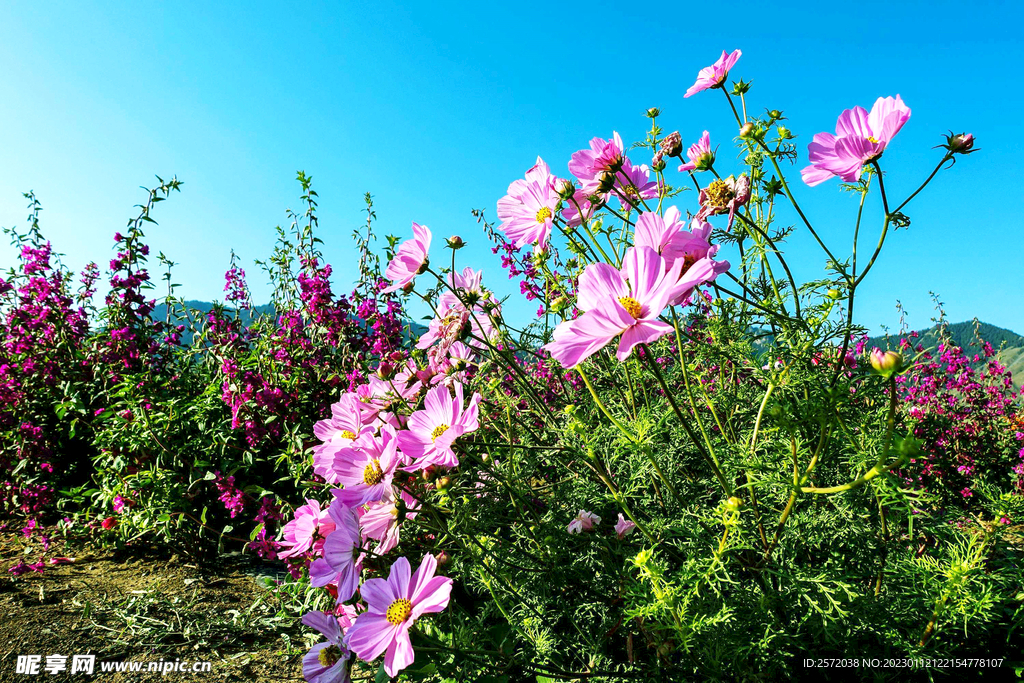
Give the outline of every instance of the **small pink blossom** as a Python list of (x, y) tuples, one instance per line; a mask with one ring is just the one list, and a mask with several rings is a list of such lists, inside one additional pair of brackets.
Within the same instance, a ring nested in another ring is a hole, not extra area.
[(621, 540), (627, 535), (632, 534), (637, 525), (633, 522), (624, 518), (623, 514), (620, 512), (618, 515), (618, 520), (615, 526), (615, 530), (618, 538)]
[(714, 162), (715, 158), (715, 154), (711, 147), (709, 132), (706, 129), (699, 141), (690, 146), (686, 153), (688, 161), (679, 167), (679, 171), (683, 172), (697, 170), (707, 170)]
[(729, 54), (725, 50), (719, 59), (713, 64), (700, 70), (697, 78), (693, 85), (686, 92), (684, 97), (688, 97), (708, 89), (719, 88), (723, 86), (730, 70), (741, 56), (742, 52), (738, 49)]
[(408, 470), (419, 470), (431, 465), (446, 467), (458, 466), (459, 460), (451, 447), (457, 438), (478, 429), (479, 402), (483, 399), (479, 393), (474, 394), (468, 404), (465, 403), (462, 383), (455, 383), (453, 398), (447, 386), (440, 385), (433, 388), (426, 395), (423, 410), (416, 411), (409, 417), (406, 430), (397, 433), (399, 447), (405, 455), (414, 461)]
[(567, 528), (570, 534), (578, 534), (584, 531), (588, 531), (592, 530), (594, 526), (601, 524), (601, 517), (595, 514), (585, 510), (580, 510), (579, 514), (570, 522)]

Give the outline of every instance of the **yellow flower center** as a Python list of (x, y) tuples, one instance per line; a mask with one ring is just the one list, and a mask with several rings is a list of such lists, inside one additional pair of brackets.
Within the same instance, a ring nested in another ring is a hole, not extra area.
[(356, 434), (348, 430), (343, 430), (340, 435), (343, 438), (347, 439), (352, 440), (356, 439)]
[(431, 435), (432, 441), (434, 441), (443, 434), (449, 429), (449, 425), (445, 424), (441, 424), (432, 429)]
[(542, 207), (536, 214), (536, 221), (538, 224), (542, 224), (552, 216), (552, 212), (550, 208), (546, 207)]
[(878, 144), (878, 141), (875, 137), (871, 136), (867, 137), (868, 141), (869, 141), (874, 144)]
[(642, 307), (640, 303), (631, 297), (621, 297), (617, 300), (629, 314), (636, 319), (640, 319), (642, 312)]
[(364, 470), (363, 479), (364, 483), (369, 486), (373, 486), (378, 484), (383, 480), (384, 475), (378, 459), (372, 459), (366, 466)]
[(398, 625), (406, 621), (412, 613), (412, 603), (407, 599), (398, 599), (391, 603), (386, 612), (386, 620), (393, 625)]
[(342, 654), (341, 649), (334, 645), (330, 645), (319, 652), (318, 659), (320, 664), (325, 667), (331, 667), (341, 659)]
[(726, 208), (729, 202), (733, 197), (733, 193), (726, 182), (720, 179), (716, 179), (709, 184), (705, 189), (705, 196), (708, 205), (720, 208)]

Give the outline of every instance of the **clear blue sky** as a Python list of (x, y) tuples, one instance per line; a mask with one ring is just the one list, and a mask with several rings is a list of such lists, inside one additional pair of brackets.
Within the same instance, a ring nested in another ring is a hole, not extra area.
[[(252, 260), (268, 256), (286, 208), (298, 208), (297, 169), (309, 172), (321, 197), (321, 236), (340, 291), (347, 291), (355, 271), (349, 233), (360, 223), (363, 192), (375, 194), (379, 232), (406, 235), (412, 220), (429, 225), (438, 238), (458, 233), (471, 245), (464, 253), (500, 294), (514, 291), (468, 211), (484, 207), (493, 218), (495, 201), (540, 155), (564, 176), (569, 155), (596, 135), (641, 139), (648, 123), (641, 113), (651, 105), (663, 109), (662, 124), (690, 143), (706, 128), (722, 146), (721, 166), (728, 171), (728, 142), (736, 130), (722, 96), (715, 92), (681, 98), (697, 72), (726, 49), (745, 53), (732, 76), (752, 80), (751, 108), (783, 108), (798, 139), (802, 157), (791, 177), (809, 213), (835, 248), (845, 253), (856, 204), (832, 182), (814, 189), (801, 185), (797, 169), (806, 162), (806, 144), (814, 133), (833, 129), (840, 110), (899, 92), (914, 114), (885, 156), (891, 194), (904, 196), (931, 170), (944, 131), (973, 131), (983, 151), (961, 160), (907, 209), (914, 225), (895, 234), (860, 301), (857, 320), (873, 329), (896, 325), (895, 300), (902, 300), (915, 327), (930, 325), (929, 289), (940, 293), (953, 320), (977, 317), (1024, 334), (1021, 122), (1022, 4), (1013, 2), (758, 3), (551, 3), (295, 3), (292, 8), (266, 3), (14, 2), (0, 4), (0, 225), (25, 225), (22, 191), (35, 190), (44, 205), (44, 230), (72, 268), (110, 260), (113, 232), (121, 228), (155, 174), (184, 179), (183, 192), (159, 207), (149, 243), (180, 263), (175, 275), (186, 298), (219, 299), (231, 248), (241, 256), (257, 301), (270, 295)], [(788, 252), (806, 278), (820, 275), (822, 262), (803, 234)], [(14, 250), (1, 246), (0, 268), (13, 264)], [(865, 241), (874, 242), (879, 225), (868, 225)], [(534, 307), (516, 304), (511, 310), (521, 316)], [(692, 193), (681, 200), (694, 210)]]

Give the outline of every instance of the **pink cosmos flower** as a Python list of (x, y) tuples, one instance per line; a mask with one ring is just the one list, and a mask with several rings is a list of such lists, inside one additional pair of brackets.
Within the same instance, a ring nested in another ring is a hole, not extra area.
[(450, 387), (457, 382), (466, 382), (468, 369), (475, 365), (476, 351), (462, 342), (455, 342), (449, 347), (447, 355), (441, 355), (435, 351), (439, 347), (432, 347), (428, 352), (428, 357), (430, 364), (430, 370), (433, 374), (430, 384), (442, 383)]
[(801, 171), (804, 182), (813, 187), (837, 175), (846, 182), (855, 182), (859, 178), (864, 165), (879, 158), (888, 144), (911, 116), (911, 111), (898, 96), (877, 99), (870, 113), (860, 106), (843, 111), (837, 121), (835, 135), (824, 132), (816, 134), (808, 147), (810, 165)]
[(736, 210), (746, 204), (750, 198), (750, 184), (749, 179), (745, 174), (737, 178), (731, 175), (724, 179), (716, 179), (700, 190), (698, 199), (700, 206), (697, 217), (703, 220), (713, 215), (728, 213), (728, 226), (731, 227)]
[(713, 227), (697, 217), (691, 221), (689, 230), (684, 229), (680, 210), (674, 206), (665, 211), (664, 217), (652, 212), (642, 214), (637, 221), (634, 234), (634, 247), (647, 246), (658, 252), (666, 261), (666, 267), (670, 269), (681, 260), (680, 282), (686, 282), (687, 286), (679, 290), (670, 301), (668, 305), (682, 305), (688, 300), (695, 286), (716, 279), (718, 275), (727, 271), (730, 266), (728, 261), (713, 261), (720, 245), (711, 245), (709, 240)]
[(517, 249), (527, 245), (534, 245), (535, 251), (542, 252), (546, 247), (552, 230), (558, 204), (560, 200), (556, 189), (559, 179), (552, 175), (546, 163), (538, 156), (536, 165), (527, 172), (525, 179), (516, 180), (509, 186), (507, 195), (498, 201), (497, 213), (502, 222), (499, 228), (506, 234)]
[(590, 142), (590, 149), (581, 150), (572, 154), (571, 159), (568, 165), (570, 171), (582, 184), (582, 188), (588, 195), (598, 192), (602, 184), (602, 176), (607, 173), (614, 175), (621, 169), (625, 158), (623, 141), (617, 132), (613, 132), (613, 138), (608, 140), (600, 138), (593, 138)]
[(316, 560), (311, 564), (309, 572), (311, 586), (320, 587), (332, 583), (337, 585), (337, 602), (347, 602), (355, 593), (358, 586), (363, 557), (359, 518), (355, 510), (345, 505), (341, 500), (336, 498), (328, 509), (335, 526), (334, 531), (327, 536), (323, 545), (323, 557)]
[(335, 483), (336, 479), (333, 469), (333, 462), (339, 450), (348, 446), (361, 435), (373, 432), (373, 427), (363, 423), (364, 410), (358, 398), (352, 394), (346, 394), (331, 406), (332, 418), (319, 421), (314, 425), (314, 435), (324, 443), (314, 447), (314, 472), (323, 477), (330, 483)]
[(393, 259), (388, 265), (385, 275), (393, 284), (383, 290), (382, 293), (389, 293), (403, 288), (412, 283), (416, 276), (424, 270), (428, 263), (428, 254), (432, 236), (431, 231), (426, 227), (413, 222), (412, 227), (414, 238), (403, 242), (399, 247)]
[(615, 176), (615, 183), (613, 187), (613, 192), (618, 199), (624, 210), (628, 211), (633, 208), (638, 208), (643, 205), (641, 200), (657, 198), (660, 192), (658, 182), (650, 180), (649, 168), (645, 165), (635, 166), (630, 163), (628, 159), (624, 159), (621, 170)]
[(733, 67), (741, 56), (742, 52), (738, 49), (729, 54), (724, 51), (719, 59), (712, 65), (701, 69), (695, 82), (686, 92), (684, 97), (689, 97), (704, 90), (722, 87), (728, 75), (729, 70)]
[(305, 680), (311, 683), (350, 683), (348, 662), (351, 656), (350, 649), (343, 644), (343, 633), (338, 619), (324, 612), (314, 611), (303, 616), (302, 623), (317, 630), (327, 638), (326, 642), (315, 644), (303, 658), (303, 673)]
[(379, 438), (366, 433), (347, 448), (341, 449), (336, 455), (333, 464), (333, 469), (338, 483), (345, 487), (334, 495), (347, 507), (356, 507), (371, 502), (381, 500), (390, 489), (395, 471), (402, 458), (397, 449), (398, 443), (393, 426), (387, 425), (382, 428)]
[(311, 549), (317, 549), (323, 545), (323, 538), (331, 534), (335, 528), (335, 524), (327, 509), (322, 509), (318, 501), (311, 499), (307, 499), (307, 504), (299, 507), (295, 512), (294, 517), (283, 528), (283, 538), (279, 543), (287, 550), (278, 553), (278, 557), (282, 559), (299, 555)]
[(414, 662), (414, 654), (408, 632), (413, 623), (424, 614), (441, 612), (448, 606), (453, 580), (435, 574), (437, 562), (433, 555), (427, 555), (417, 570), (410, 576), (410, 563), (405, 557), (401, 557), (392, 565), (388, 579), (377, 578), (368, 580), (361, 586), (361, 594), (367, 605), (367, 611), (359, 615), (347, 635), (347, 644), (360, 659), (369, 662), (385, 652), (385, 672), (391, 677)]
[[(383, 500), (371, 503), (365, 508), (358, 508), (364, 540), (368, 539), (377, 540), (378, 545), (375, 551), (378, 555), (386, 554), (396, 547), (400, 539), (399, 502), (391, 490)], [(401, 504), (405, 510), (405, 519), (412, 519), (416, 517), (420, 502), (404, 491), (401, 494)]]
[(691, 171), (696, 170), (699, 166), (701, 170), (705, 170), (714, 163), (715, 155), (711, 148), (709, 132), (706, 129), (699, 141), (690, 146), (686, 153), (689, 162), (682, 164), (679, 168), (679, 172)]
[(618, 539), (622, 539), (627, 535), (631, 534), (636, 529), (636, 524), (629, 520), (625, 519), (621, 511), (618, 515), (618, 521), (615, 526), (615, 529)]
[(578, 308), (586, 312), (577, 319), (560, 323), (553, 333), (553, 341), (543, 347), (565, 367), (574, 367), (621, 335), (616, 355), (622, 362), (637, 344), (651, 342), (672, 331), (672, 325), (657, 319), (668, 303), (678, 292), (683, 261), (679, 260), (669, 269), (665, 261), (652, 247), (640, 246), (627, 249), (621, 271), (605, 263), (590, 264), (579, 278)]
[(424, 409), (414, 413), (408, 418), (407, 430), (397, 433), (398, 444), (404, 454), (413, 459), (413, 464), (406, 469), (413, 471), (423, 469), (430, 465), (449, 467), (457, 466), (459, 462), (452, 448), (452, 444), (457, 438), (478, 428), (478, 418), (479, 404), (483, 397), (476, 392), (464, 409), (463, 385), (456, 382), (454, 399), (446, 386), (439, 385), (430, 390), (425, 397)]
[(601, 524), (601, 518), (595, 514), (581, 509), (579, 513), (568, 525), (568, 532), (571, 534), (578, 534), (584, 531), (590, 531), (596, 525)]

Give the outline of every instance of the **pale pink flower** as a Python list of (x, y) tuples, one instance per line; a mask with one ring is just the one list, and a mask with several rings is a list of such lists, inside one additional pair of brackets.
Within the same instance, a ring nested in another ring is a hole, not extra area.
[(595, 514), (585, 510), (580, 510), (579, 514), (568, 524), (568, 532), (571, 534), (578, 534), (584, 531), (590, 531), (596, 525), (601, 524), (601, 517)]
[(350, 683), (349, 667), (350, 651), (343, 641), (343, 632), (338, 618), (321, 611), (314, 611), (303, 615), (302, 623), (317, 630), (327, 638), (326, 642), (316, 643), (303, 657), (302, 664), (304, 679), (310, 683)]
[(710, 245), (711, 225), (696, 217), (691, 221), (689, 230), (685, 229), (680, 210), (674, 206), (666, 210), (663, 217), (656, 213), (650, 212), (642, 214), (637, 221), (634, 234), (634, 247), (647, 246), (658, 252), (666, 261), (666, 267), (672, 269), (681, 260), (680, 281), (689, 284), (684, 288), (680, 288), (670, 301), (669, 305), (682, 305), (689, 299), (694, 287), (713, 280), (730, 268), (729, 261), (717, 261), (713, 259), (720, 245)]
[[(378, 545), (375, 551), (378, 555), (386, 554), (396, 547), (400, 539), (399, 506), (399, 501), (392, 490), (383, 500), (371, 503), (365, 508), (358, 508), (357, 512), (360, 516), (360, 523), (364, 540), (369, 539), (378, 541)], [(405, 518), (412, 519), (416, 517), (419, 502), (409, 494), (402, 491), (400, 501), (405, 510)]]
[(583, 190), (590, 194), (597, 193), (602, 183), (602, 176), (607, 173), (613, 175), (617, 173), (622, 166), (625, 158), (624, 146), (621, 138), (617, 132), (613, 132), (613, 137), (608, 140), (600, 138), (593, 138), (590, 142), (590, 149), (581, 150), (572, 154), (571, 159), (568, 165), (570, 172), (581, 182)]
[(615, 530), (618, 538), (621, 540), (627, 535), (631, 534), (636, 529), (636, 524), (633, 522), (624, 518), (623, 514), (620, 512), (618, 515), (618, 520), (615, 526)]
[(911, 111), (898, 96), (877, 99), (870, 113), (860, 106), (843, 111), (837, 120), (836, 135), (824, 132), (816, 134), (808, 147), (810, 165), (801, 170), (801, 174), (805, 183), (812, 187), (838, 175), (844, 182), (854, 182), (859, 179), (864, 165), (878, 159), (896, 134), (911, 116)]
[(686, 92), (684, 97), (689, 97), (699, 92), (709, 89), (722, 87), (727, 79), (729, 71), (735, 64), (743, 53), (738, 49), (729, 54), (724, 51), (719, 59), (712, 65), (701, 69), (695, 82)]
[(355, 441), (349, 447), (341, 449), (336, 455), (333, 462), (333, 469), (338, 483), (345, 487), (334, 494), (345, 506), (354, 507), (383, 499), (391, 487), (395, 471), (401, 460), (401, 456), (397, 450), (398, 443), (394, 430), (389, 424), (381, 429), (380, 435), (376, 437), (367, 433)]
[(616, 355), (622, 362), (637, 344), (651, 342), (673, 331), (672, 325), (658, 319), (670, 300), (675, 298), (681, 283), (679, 275), (684, 264), (680, 259), (669, 269), (665, 260), (650, 246), (629, 248), (624, 257), (621, 271), (608, 264), (598, 263), (589, 265), (580, 277), (577, 307), (585, 313), (577, 319), (560, 323), (553, 333), (553, 341), (543, 347), (566, 368), (574, 367), (621, 335)]
[(527, 172), (525, 180), (516, 180), (509, 186), (507, 195), (497, 202), (497, 215), (502, 222), (499, 227), (517, 248), (532, 244), (538, 252), (546, 248), (553, 226), (559, 201), (556, 185), (560, 180), (551, 174), (547, 165), (539, 156), (536, 165)]
[(282, 559), (300, 555), (311, 549), (318, 550), (322, 547), (324, 538), (334, 531), (335, 525), (327, 509), (322, 509), (318, 501), (311, 499), (307, 499), (307, 504), (299, 507), (295, 512), (294, 518), (283, 527), (283, 537), (279, 544), (287, 549), (282, 552), (278, 552), (278, 557)]
[(314, 472), (330, 483), (335, 483), (336, 479), (333, 469), (333, 462), (338, 450), (348, 446), (361, 435), (373, 432), (374, 428), (364, 423), (364, 410), (358, 398), (352, 394), (346, 394), (331, 406), (331, 418), (319, 421), (314, 426), (314, 435), (323, 442), (313, 449)]
[(363, 557), (362, 541), (358, 516), (355, 510), (336, 498), (329, 508), (329, 513), (335, 525), (334, 531), (327, 536), (323, 545), (323, 557), (316, 559), (311, 565), (309, 571), (311, 586), (322, 587), (332, 583), (337, 585), (337, 602), (347, 602), (355, 593), (358, 586)]
[(360, 659), (369, 662), (386, 652), (384, 666), (387, 676), (392, 677), (415, 661), (408, 630), (424, 614), (443, 611), (448, 605), (452, 584), (452, 579), (435, 575), (437, 560), (429, 553), (416, 571), (410, 576), (411, 567), (405, 557), (398, 558), (392, 566), (387, 579), (378, 578), (366, 580), (361, 587), (361, 594), (367, 605), (367, 610), (358, 616), (354, 625), (350, 627), (346, 639), (347, 644)]
[(653, 199), (659, 196), (660, 189), (657, 181), (650, 180), (650, 171), (647, 165), (634, 166), (628, 159), (624, 159), (621, 170), (615, 176), (615, 182), (613, 188), (613, 192), (625, 211), (635, 208), (643, 207), (642, 200)]
[(451, 446), (457, 438), (478, 429), (479, 404), (482, 398), (479, 393), (475, 393), (467, 405), (465, 404), (462, 383), (455, 383), (453, 397), (445, 385), (436, 386), (427, 393), (424, 403), (424, 409), (413, 413), (408, 420), (407, 429), (397, 433), (398, 444), (404, 454), (413, 459), (413, 464), (406, 469), (416, 471), (431, 465), (446, 467), (458, 466), (459, 461)]
[(430, 229), (413, 222), (412, 227), (414, 238), (403, 242), (398, 248), (394, 257), (387, 267), (385, 275), (393, 283), (381, 292), (387, 293), (402, 289), (411, 284), (417, 275), (421, 273), (428, 266), (428, 254), (432, 237)]

